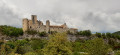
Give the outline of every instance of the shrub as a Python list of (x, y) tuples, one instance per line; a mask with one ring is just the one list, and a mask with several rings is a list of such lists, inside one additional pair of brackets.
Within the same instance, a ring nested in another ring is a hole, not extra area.
[(39, 36), (47, 36), (47, 33), (45, 32), (39, 32)]
[(16, 43), (17, 44), (20, 46), (23, 46), (29, 42), (25, 40), (17, 40)]
[(100, 38), (101, 37), (102, 37), (101, 33), (96, 32), (96, 34), (95, 35)]
[(30, 35), (34, 35), (38, 33), (36, 30), (27, 30), (26, 33)]
[(92, 34), (90, 30), (83, 30), (85, 31), (81, 31), (77, 32), (77, 35), (89, 36), (91, 36), (91, 34)]

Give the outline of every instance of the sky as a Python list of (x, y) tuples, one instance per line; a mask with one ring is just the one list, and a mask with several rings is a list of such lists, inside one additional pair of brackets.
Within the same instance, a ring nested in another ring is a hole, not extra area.
[(38, 20), (39, 20), (43, 21), (44, 25), (46, 20), (50, 20), (52, 26), (53, 25), (60, 25), (64, 23), (66, 23), (68, 27), (73, 28), (78, 28), (78, 30), (91, 30), (93, 32), (111, 32), (120, 31), (120, 24), (119, 26), (120, 20), (120, 0), (0, 0), (0, 25), (8, 25), (18, 27), (22, 27), (22, 19), (25, 18), (31, 19), (31, 15), (37, 15)]

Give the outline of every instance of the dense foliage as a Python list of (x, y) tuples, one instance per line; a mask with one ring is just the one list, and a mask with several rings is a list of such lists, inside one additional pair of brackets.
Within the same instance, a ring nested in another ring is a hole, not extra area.
[(0, 33), (4, 34), (2, 35), (12, 36), (16, 36), (23, 35), (23, 31), (22, 28), (18, 28), (10, 26), (2, 25), (4, 26), (0, 26)]
[[(120, 36), (119, 31), (117, 32), (111, 33), (107, 32), (109, 33), (101, 33), (97, 32), (94, 34), (92, 34), (90, 30), (88, 30), (80, 31), (74, 34), (68, 31), (67, 33), (62, 33), (52, 32), (48, 33), (44, 32), (38, 32), (34, 30), (28, 30), (26, 33), (30, 35), (39, 35), (41, 37), (48, 36), (48, 38), (46, 39), (41, 39), (33, 38), (29, 39), (15, 40), (15, 39), (7, 41), (3, 40), (0, 40), (0, 55), (106, 55), (113, 52), (114, 50), (115, 54), (115, 55), (119, 55), (120, 53)], [(23, 32), (21, 28), (19, 28), (8, 26), (0, 26), (0, 33), (4, 35), (6, 35), (12, 37), (12, 36), (17, 37), (24, 34), (23, 33)], [(90, 39), (78, 39), (74, 42), (68, 40), (67, 36), (68, 34), (71, 35), (76, 35), (89, 38)]]
[(27, 30), (26, 33), (30, 35), (34, 35), (38, 33), (36, 30)]
[(57, 33), (50, 36), (51, 37), (48, 42), (44, 49), (43, 50), (43, 54), (46, 55), (72, 55), (71, 47), (70, 43), (67, 39), (67, 35), (64, 33)]
[(42, 37), (48, 36), (47, 35), (47, 33), (45, 32), (38, 32), (35, 30), (29, 30), (25, 32), (30, 35), (38, 35)]
[(92, 34), (90, 30), (83, 30), (85, 31), (81, 31), (77, 32), (77, 35), (89, 36), (93, 35)]
[[(115, 49), (112, 47), (111, 47), (113, 42), (115, 41), (111, 41), (111, 42), (107, 44), (104, 40), (103, 38), (97, 38), (86, 40), (77, 39), (75, 42), (72, 42), (67, 39), (67, 35), (64, 33), (56, 33), (54, 34), (49, 35), (49, 40), (43, 39), (38, 39), (34, 38), (30, 39), (16, 40), (6, 41), (8, 42), (1, 40), (0, 43), (0, 55), (16, 55), (14, 54), (21, 55), (105, 55), (114, 50), (120, 50), (118, 49), (119, 48)], [(120, 54), (118, 53), (120, 52), (116, 51), (116, 55)], [(115, 46), (117, 45), (115, 44), (114, 44)]]
[(118, 31), (116, 32), (112, 33), (115, 34), (120, 35), (120, 31)]
[(107, 55), (109, 47), (107, 44), (105, 44), (103, 39), (99, 38), (94, 38), (96, 39), (89, 40), (84, 43), (85, 47), (84, 45), (85, 49), (85, 51), (86, 51), (91, 55)]

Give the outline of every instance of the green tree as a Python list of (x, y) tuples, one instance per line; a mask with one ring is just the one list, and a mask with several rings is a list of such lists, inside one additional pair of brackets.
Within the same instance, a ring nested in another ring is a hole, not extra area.
[(9, 46), (5, 44), (2, 44), (1, 47), (0, 51), (0, 55), (7, 55), (10, 51), (11, 50)]
[(64, 33), (57, 33), (52, 35), (51, 35), (49, 40), (46, 46), (44, 47), (43, 52), (44, 55), (71, 55), (72, 53), (71, 49), (71, 45), (69, 41), (67, 39), (67, 35)]
[(23, 35), (23, 31), (22, 28), (18, 28), (10, 26), (4, 25), (2, 26), (0, 26), (0, 33), (4, 34), (2, 35), (13, 36), (18, 37), (19, 35)]
[(34, 35), (39, 33), (35, 30), (27, 30), (26, 33), (30, 35)]
[(81, 31), (77, 32), (77, 35), (89, 36), (93, 35), (92, 34), (90, 30), (83, 30), (85, 31)]
[(87, 30), (83, 31), (85, 36), (91, 36), (91, 31), (90, 30)]
[(105, 44), (103, 39), (101, 38), (94, 38), (96, 39), (86, 41), (85, 44), (85, 48), (84, 48), (86, 52), (87, 52), (91, 55), (106, 55), (108, 51), (109, 46), (106, 44)]
[(102, 33), (102, 38), (105, 38), (103, 39), (107, 38), (105, 33)]
[(32, 39), (29, 43), (34, 50), (41, 49), (43, 48), (46, 43), (46, 40), (38, 39)]
[(112, 34), (108, 32), (109, 33), (106, 33), (107, 38), (111, 38), (112, 36)]
[(47, 36), (47, 33), (45, 32), (39, 32), (39, 34), (38, 32), (39, 36)]
[(101, 37), (102, 37), (101, 33), (96, 32), (96, 36), (100, 38)]
[(82, 51), (81, 50), (81, 48), (80, 48), (82, 44), (83, 43), (77, 42), (73, 42), (73, 51), (78, 52)]
[(23, 46), (29, 42), (26, 40), (17, 40), (16, 43), (18, 45)]
[(23, 55), (39, 55), (37, 53), (33, 52), (28, 52)]

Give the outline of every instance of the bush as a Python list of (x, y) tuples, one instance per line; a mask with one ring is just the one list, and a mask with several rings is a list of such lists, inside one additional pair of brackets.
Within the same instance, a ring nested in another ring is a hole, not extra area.
[(7, 45), (12, 49), (14, 49), (16, 45), (15, 44), (14, 42), (10, 42), (10, 41), (5, 44)]
[(20, 46), (23, 46), (29, 42), (25, 40), (17, 40), (16, 43), (17, 44)]
[(36, 30), (27, 30), (26, 33), (30, 35), (34, 35), (38, 33)]
[(102, 37), (101, 33), (96, 32), (96, 34), (95, 35), (100, 38), (101, 37)]
[(90, 35), (92, 34), (90, 30), (83, 30), (85, 31), (80, 31), (76, 34), (79, 35), (88, 36), (92, 36)]
[(39, 36), (47, 36), (47, 33), (45, 32), (39, 32)]

